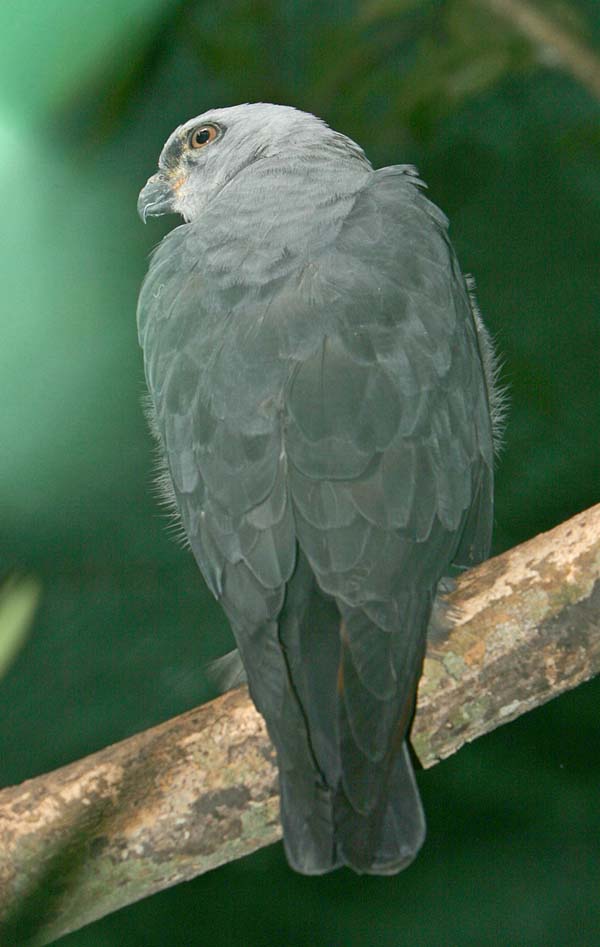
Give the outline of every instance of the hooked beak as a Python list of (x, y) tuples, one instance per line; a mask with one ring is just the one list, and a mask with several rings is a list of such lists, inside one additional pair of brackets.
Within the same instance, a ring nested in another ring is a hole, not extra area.
[(161, 171), (149, 178), (139, 195), (137, 207), (138, 213), (144, 224), (149, 216), (159, 216), (163, 214), (176, 212), (174, 206), (175, 193), (178, 182), (171, 182)]

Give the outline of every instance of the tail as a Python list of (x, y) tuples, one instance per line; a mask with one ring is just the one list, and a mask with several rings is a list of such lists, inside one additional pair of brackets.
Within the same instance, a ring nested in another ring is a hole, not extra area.
[(355, 811), (345, 797), (338, 799), (336, 806), (336, 843), (342, 863), (361, 873), (387, 875), (394, 874), (404, 869), (412, 862), (425, 840), (426, 830), (425, 818), (407, 746), (404, 742), (393, 763), (386, 794), (387, 800), (382, 801), (371, 815), (363, 815)]
[[(391, 875), (410, 865), (425, 839), (425, 819), (404, 735), (411, 718), (415, 688), (421, 666), (424, 643), (414, 632), (427, 623), (431, 603), (421, 599), (402, 604), (400, 610), (405, 631), (400, 643), (380, 626), (386, 619), (383, 607), (377, 613), (378, 624), (359, 609), (340, 608), (318, 588), (310, 567), (302, 557), (292, 580), (278, 629), (290, 683), (290, 699), (284, 702), (287, 710), (276, 726), (281, 790), (281, 813), (286, 854), (291, 867), (304, 874), (321, 874), (345, 865), (360, 873)], [(381, 692), (378, 696), (361, 660), (363, 644), (379, 668), (385, 659), (397, 664), (389, 690), (380, 670), (374, 675)], [(399, 611), (397, 602), (387, 617), (397, 623)]]
[(300, 873), (312, 875), (322, 874), (344, 865), (358, 873), (390, 875), (400, 872), (412, 862), (424, 842), (426, 831), (425, 819), (407, 747), (404, 742), (394, 762), (387, 789), (387, 800), (377, 805), (371, 813), (363, 814), (355, 810), (342, 789), (333, 791), (322, 785), (307, 794), (307, 787), (287, 773), (280, 773), (281, 797), (281, 814), (286, 855), (291, 866)]

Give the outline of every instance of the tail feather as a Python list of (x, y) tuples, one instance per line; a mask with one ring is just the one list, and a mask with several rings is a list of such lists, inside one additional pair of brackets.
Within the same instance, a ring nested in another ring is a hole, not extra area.
[(335, 823), (336, 849), (341, 862), (359, 873), (379, 874), (384, 875), (397, 873), (409, 865), (417, 854), (425, 839), (426, 831), (425, 818), (407, 747), (405, 742), (393, 762), (386, 793), (386, 800), (379, 803), (370, 814), (362, 815), (353, 808), (344, 793), (338, 793), (335, 806)]
[[(293, 868), (304, 874), (321, 874), (345, 864), (358, 873), (391, 874), (399, 871), (412, 861), (425, 839), (425, 820), (404, 736), (412, 713), (414, 684), (420, 669), (423, 647), (417, 641), (402, 647), (400, 664), (407, 680), (392, 696), (380, 699), (364, 689), (356, 670), (338, 605), (322, 593), (302, 553), (288, 590), (284, 607), (279, 619), (279, 637), (291, 685), (278, 719), (269, 728), (278, 748), (282, 821), (287, 859)], [(402, 608), (407, 636), (425, 619), (429, 604), (412, 603)], [(371, 619), (363, 615), (366, 637)], [(356, 625), (357, 616), (343, 615)], [(384, 633), (373, 625), (373, 636)], [(359, 634), (353, 625), (349, 633)]]
[(412, 862), (425, 840), (426, 830), (425, 818), (406, 744), (404, 744), (394, 761), (388, 785), (387, 801), (375, 807), (371, 813), (361, 815), (351, 804), (342, 789), (334, 791), (321, 784), (307, 784), (306, 774), (280, 772), (281, 812), (286, 855), (290, 864), (295, 870), (308, 875), (322, 874), (344, 865), (359, 873), (390, 875), (401, 871)]
[(313, 777), (312, 785), (306, 786), (305, 774), (284, 772), (280, 770), (281, 816), (284, 838), (284, 846), (289, 864), (300, 873), (308, 875), (316, 875), (328, 872), (344, 864), (337, 851), (332, 791)]

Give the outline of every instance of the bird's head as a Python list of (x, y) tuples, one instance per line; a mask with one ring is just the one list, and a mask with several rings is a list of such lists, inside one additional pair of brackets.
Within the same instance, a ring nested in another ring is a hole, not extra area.
[(321, 119), (291, 107), (262, 103), (253, 103), (209, 111), (181, 125), (169, 137), (159, 157), (159, 171), (150, 178), (139, 195), (138, 212), (144, 223), (148, 217), (177, 212), (187, 221), (192, 221), (200, 215), (207, 201), (245, 171), (251, 172), (257, 163), (269, 158), (269, 168), (283, 161), (286, 169), (309, 168), (311, 162), (319, 162), (329, 155), (333, 159), (360, 163), (363, 168), (369, 166), (361, 149), (351, 140), (329, 128)]

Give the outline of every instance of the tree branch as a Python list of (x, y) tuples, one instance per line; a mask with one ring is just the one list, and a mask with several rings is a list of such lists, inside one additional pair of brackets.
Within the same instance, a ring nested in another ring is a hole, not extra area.
[[(280, 837), (274, 754), (263, 723), (243, 688), (54, 772), (0, 791), (0, 943), (44, 944), (130, 903), (267, 845)], [(424, 766), (428, 768), (472, 740), (600, 672), (600, 504), (552, 530), (462, 575), (448, 601), (454, 622), (447, 638), (429, 643), (411, 742)], [(27, 925), (35, 917), (35, 931)]]
[(600, 58), (585, 42), (566, 30), (548, 15), (532, 4), (521, 0), (474, 0), (479, 4), (506, 21), (541, 51), (544, 59), (549, 65), (557, 65), (570, 74), (591, 93), (594, 98), (600, 101)]

